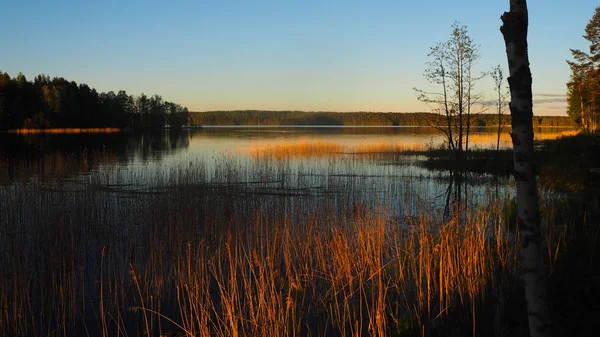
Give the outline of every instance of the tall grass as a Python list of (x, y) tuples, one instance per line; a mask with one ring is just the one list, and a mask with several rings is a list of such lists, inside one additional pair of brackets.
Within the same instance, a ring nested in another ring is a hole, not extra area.
[[(252, 144), (248, 149), (241, 149), (242, 153), (248, 152), (254, 159), (271, 159), (284, 160), (292, 158), (331, 157), (350, 154), (363, 155), (392, 154), (406, 152), (422, 152), (442, 145), (443, 140), (441, 136), (433, 137), (429, 145), (421, 139), (408, 140), (404, 138), (400, 141), (389, 139), (379, 139), (373, 138), (354, 144), (345, 142), (322, 139), (308, 139), (302, 138), (295, 140), (282, 139)], [(470, 147), (489, 149), (496, 148), (497, 134), (489, 132), (481, 133), (474, 132), (469, 136)], [(569, 130), (547, 131), (535, 134), (535, 139), (540, 141), (575, 135), (579, 131), (570, 129)], [(508, 129), (500, 135), (500, 147), (504, 149), (512, 147), (512, 142)]]
[[(417, 326), (428, 326), (452, 306), (470, 306), (488, 289), (498, 263), (514, 265), (514, 238), (504, 233), (500, 211), (496, 202), (471, 209), (466, 217), (443, 222), (441, 214), (425, 206), (407, 209), (403, 218), (391, 216), (385, 205), (374, 207), (352, 198), (343, 203), (321, 198), (317, 204), (311, 198), (264, 195), (254, 185), (229, 183), (207, 182), (201, 165), (188, 169), (179, 169), (155, 180), (152, 188), (142, 189), (123, 184), (104, 184), (109, 178), (104, 171), (95, 171), (78, 182), (47, 183), (35, 181), (0, 190), (1, 221), (0, 336), (78, 336), (82, 335), (123, 336), (140, 335), (157, 336), (171, 332), (190, 336), (387, 335), (409, 329), (402, 321), (413, 320)], [(420, 203), (415, 195), (406, 195)]]
[[(482, 133), (473, 132), (469, 136), (469, 142), (473, 147), (484, 148), (495, 148), (498, 140), (497, 138), (497, 134), (488, 132)], [(555, 131), (534, 132), (534, 137), (536, 141), (550, 140), (568, 136), (576, 135), (579, 131), (574, 129), (559, 130)], [(500, 148), (505, 149), (512, 148), (512, 140), (510, 136), (510, 128), (508, 127), (500, 134)]]
[[(113, 170), (106, 166), (68, 180), (31, 180), (0, 188), (0, 336), (335, 336), (446, 335), (449, 323), (461, 335), (489, 335), (491, 319), (508, 315), (513, 308), (497, 309), (497, 299), (509, 297), (518, 271), (517, 249), (519, 241), (508, 196), (457, 204), (452, 217), (445, 217), (441, 206), (403, 177), (392, 177), (364, 193), (354, 191), (369, 186), (381, 176), (364, 183), (365, 176), (332, 172), (328, 174), (290, 175), (291, 168), (283, 164), (249, 164), (221, 158), (211, 165), (198, 161), (157, 172)], [(553, 203), (546, 200), (546, 237), (549, 266), (557, 270), (573, 232), (573, 219), (560, 216)], [(290, 180), (310, 179), (306, 184), (292, 185)]]

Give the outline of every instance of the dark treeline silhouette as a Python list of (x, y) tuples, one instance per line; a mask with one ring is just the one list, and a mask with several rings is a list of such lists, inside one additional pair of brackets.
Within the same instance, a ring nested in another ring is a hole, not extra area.
[[(442, 125), (446, 122), (443, 115), (431, 113), (406, 113), (384, 112), (319, 112), (240, 110), (238, 111), (218, 111), (190, 112), (190, 123), (196, 125), (282, 125), (299, 126), (306, 125), (349, 126), (421, 126)], [(534, 116), (533, 125), (538, 127), (575, 126), (574, 122), (569, 117), (551, 116)], [(471, 126), (491, 126), (498, 125), (498, 114), (478, 114), (470, 116)], [(510, 125), (510, 116), (506, 115), (501, 117), (500, 125)]]
[(33, 81), (28, 81), (22, 72), (12, 79), (7, 73), (0, 72), (0, 129), (88, 128), (102, 128), (106, 127), (123, 128), (162, 128), (167, 125), (178, 127), (187, 124), (189, 112), (187, 108), (175, 103), (164, 101), (160, 95), (154, 95), (149, 97), (144, 94), (136, 97), (129, 95), (124, 91), (100, 93), (86, 84), (78, 84), (60, 77), (51, 78), (47, 75), (37, 75)]

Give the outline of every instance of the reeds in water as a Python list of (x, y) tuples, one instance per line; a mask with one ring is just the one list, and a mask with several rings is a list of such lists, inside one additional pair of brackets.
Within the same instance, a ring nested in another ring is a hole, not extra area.
[(156, 184), (158, 188), (141, 192), (119, 184), (98, 188), (94, 185), (106, 179), (101, 172), (92, 172), (82, 184), (32, 182), (1, 190), (2, 214), (1, 227), (0, 336), (127, 336), (138, 335), (157, 336), (169, 333), (191, 336), (291, 336), (318, 335), (335, 336), (362, 335), (385, 336), (408, 329), (402, 320), (411, 319), (419, 326), (426, 326), (453, 307), (470, 306), (490, 287), (496, 265), (514, 265), (514, 238), (504, 233), (497, 204), (477, 207), (461, 218), (443, 221), (441, 213), (424, 208), (408, 210), (404, 218), (392, 217), (384, 206), (374, 208), (350, 197), (344, 205), (323, 200), (317, 205), (309, 199), (248, 194), (233, 183), (216, 186), (207, 183), (200, 167), (174, 172)]
[[(155, 174), (97, 170), (71, 181), (47, 181), (33, 180), (0, 189), (0, 336), (306, 336), (378, 336), (432, 334), (437, 330), (440, 335), (447, 318), (462, 335), (484, 335), (491, 330), (478, 322), (495, 315), (493, 303), (518, 274), (517, 248), (520, 240), (507, 217), (506, 200), (494, 199), (477, 204), (465, 202), (452, 206), (455, 210), (449, 218), (425, 196), (408, 188), (402, 191), (405, 208), (400, 212), (385, 202), (370, 202), (333, 184), (318, 187), (319, 194), (297, 193), (286, 185), (285, 167), (257, 166), (239, 167), (240, 163), (225, 161), (217, 163), (218, 175), (200, 163), (192, 163)], [(568, 221), (547, 221), (549, 259), (556, 262), (568, 238)], [(358, 187), (363, 176), (343, 176), (346, 186)], [(273, 176), (280, 193), (274, 193), (272, 182), (263, 178)]]

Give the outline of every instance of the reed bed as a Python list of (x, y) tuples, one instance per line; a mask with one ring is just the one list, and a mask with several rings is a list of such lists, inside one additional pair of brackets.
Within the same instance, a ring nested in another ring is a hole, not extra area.
[(350, 153), (361, 154), (381, 154), (399, 152), (404, 152), (408, 151), (412, 152), (421, 151), (425, 151), (431, 147), (427, 144), (421, 141), (407, 142), (397, 142), (391, 141), (381, 140), (363, 144), (360, 144), (352, 147), (348, 150)]
[[(101, 155), (94, 170), (65, 179), (29, 179), (0, 188), (0, 336), (379, 336), (464, 335), (489, 335), (501, 330), (491, 322), (504, 322), (514, 309), (507, 300), (519, 286), (516, 281), (519, 270), (517, 248), (519, 243), (510, 191), (478, 194), (471, 185), (468, 200), (448, 205), (453, 210), (447, 214), (436, 190), (431, 190), (432, 176), (400, 176), (393, 166), (372, 166), (365, 175), (356, 173), (362, 156), (326, 157), (329, 166), (319, 167), (285, 161), (249, 161), (242, 158), (223, 156), (208, 162), (195, 160), (165, 169), (125, 169), (113, 166), (111, 159)], [(569, 205), (557, 206), (557, 195), (542, 194), (548, 267), (552, 273), (562, 269), (579, 219), (566, 216)], [(64, 167), (86, 167), (86, 156), (65, 157)], [(596, 238), (599, 231), (590, 225), (578, 238)]]
[[(380, 155), (406, 153), (423, 152), (442, 145), (443, 141), (442, 137), (438, 133), (437, 137), (432, 137), (430, 144), (424, 142), (420, 139), (412, 141), (408, 140), (398, 141), (383, 139), (372, 139), (356, 144), (352, 144), (323, 140), (300, 139), (291, 141), (285, 140), (280, 140), (263, 143), (253, 144), (247, 149), (238, 149), (243, 153), (248, 153), (255, 159), (267, 159), (286, 160), (292, 158), (333, 157), (350, 154), (359, 155)], [(497, 134), (489, 132), (483, 133), (472, 132), (469, 137), (469, 144), (471, 148), (477, 148), (486, 149), (495, 148), (497, 143)], [(549, 131), (535, 133), (535, 141), (549, 140), (577, 134), (577, 130), (567, 129), (569, 130)], [(501, 132), (500, 147), (504, 149), (512, 147), (512, 142), (509, 132), (509, 128)]]
[[(400, 216), (384, 203), (365, 203), (361, 197), (331, 188), (330, 193), (306, 196), (298, 190), (286, 189), (270, 181), (239, 182), (244, 175), (235, 164), (224, 162), (212, 182), (206, 166), (181, 167), (153, 177), (151, 186), (136, 185), (130, 174), (97, 170), (76, 180), (47, 182), (35, 180), (0, 190), (0, 242), (0, 336), (230, 336), (357, 336), (362, 335), (385, 336), (433, 329), (454, 311), (468, 310), (476, 323), (480, 308), (497, 277), (499, 266), (509, 275), (515, 272), (517, 237), (506, 228), (500, 199), (463, 209), (460, 217), (444, 218), (441, 209), (431, 209), (431, 203), (408, 188), (404, 192), (405, 208)], [(262, 168), (256, 175), (278, 176)]]
[[(330, 141), (301, 139), (294, 141), (282, 141), (269, 143), (253, 144), (248, 151), (254, 159), (269, 159), (286, 160), (292, 158), (333, 157), (350, 154), (357, 155), (368, 155), (387, 154), (411, 151), (409, 152), (426, 151), (430, 146), (419, 141), (409, 142), (404, 142), (384, 140), (372, 140), (368, 142), (350, 145)], [(242, 149), (242, 153), (247, 152)]]
[[(469, 143), (471, 147), (486, 148), (496, 148), (497, 142), (497, 134), (488, 132), (482, 133), (473, 132), (469, 136)], [(578, 130), (571, 129), (559, 130), (555, 131), (534, 132), (534, 140), (538, 141), (551, 140), (563, 137), (572, 136), (578, 134)], [(500, 137), (500, 148), (505, 149), (512, 148), (512, 140), (510, 136), (510, 128), (508, 127), (502, 130)]]
[(251, 147), (250, 150), (251, 155), (256, 158), (264, 158), (285, 159), (295, 157), (305, 157), (303, 158), (330, 156), (345, 152), (345, 146), (338, 143), (325, 141), (298, 140), (296, 141), (284, 141), (272, 143), (256, 144)]

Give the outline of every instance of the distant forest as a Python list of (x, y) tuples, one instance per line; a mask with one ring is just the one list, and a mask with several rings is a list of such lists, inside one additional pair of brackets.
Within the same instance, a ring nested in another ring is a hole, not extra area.
[[(0, 72), (0, 130), (15, 129), (76, 128), (163, 128), (168, 125), (172, 127), (180, 127), (189, 123), (195, 125), (277, 125), (300, 126), (304, 125), (349, 126), (417, 126), (444, 125), (443, 115), (428, 113), (340, 112), (268, 111), (257, 110), (189, 112), (187, 108), (175, 103), (164, 101), (160, 95), (147, 96), (143, 94), (136, 96), (128, 95), (125, 91), (98, 93), (94, 88), (58, 77), (51, 78), (47, 75), (39, 75), (29, 82), (22, 73), (13, 78), (6, 73)], [(570, 117), (546, 116), (534, 116), (534, 126), (576, 126)], [(471, 126), (487, 126), (498, 125), (498, 116), (494, 114), (478, 114), (471, 117)], [(503, 115), (500, 124), (510, 125), (510, 115)]]
[[(276, 126), (280, 125), (299, 126), (323, 125), (330, 126), (423, 126), (438, 125), (443, 126), (445, 122), (444, 116), (431, 113), (406, 113), (384, 112), (315, 112), (293, 111), (270, 111), (247, 110), (243, 111), (222, 111), (190, 112), (190, 124), (195, 125), (263, 125)], [(577, 126), (570, 117), (550, 116), (534, 116), (533, 121), (534, 127)], [(489, 126), (498, 125), (498, 114), (478, 114), (471, 117), (471, 126)], [(510, 125), (510, 115), (503, 115), (500, 121), (501, 125)]]
[(13, 129), (77, 128), (102, 128), (106, 127), (121, 128), (163, 128), (167, 125), (178, 127), (187, 124), (189, 112), (187, 108), (175, 103), (164, 101), (160, 95), (147, 96), (143, 94), (133, 97), (124, 91), (100, 93), (86, 84), (78, 84), (60, 77), (51, 78), (46, 75), (37, 75), (33, 81), (28, 81), (24, 75), (20, 74), (13, 78), (6, 73), (0, 72), (0, 130)]

